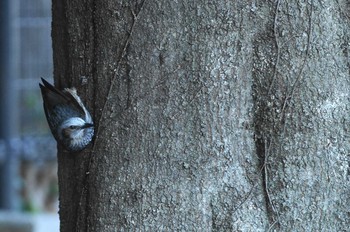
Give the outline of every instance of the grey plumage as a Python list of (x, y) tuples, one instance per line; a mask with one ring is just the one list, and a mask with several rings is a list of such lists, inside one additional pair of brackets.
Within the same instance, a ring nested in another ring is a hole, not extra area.
[(86, 109), (77, 93), (75, 88), (66, 88), (62, 91), (59, 90), (42, 78), (41, 78), (43, 84), (39, 83), (43, 99), (43, 104), (46, 117), (51, 131), (57, 142), (63, 146), (67, 151), (79, 151), (83, 149), (91, 142), (94, 132), (93, 122), (89, 113)]

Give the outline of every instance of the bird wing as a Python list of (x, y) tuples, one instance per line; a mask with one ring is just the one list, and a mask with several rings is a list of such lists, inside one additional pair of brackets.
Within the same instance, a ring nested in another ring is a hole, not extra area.
[(77, 92), (75, 88), (66, 88), (65, 87), (64, 92), (69, 94), (71, 98), (72, 98), (77, 102), (79, 106), (82, 110), (84, 113), (84, 118), (86, 122), (91, 123), (92, 123), (92, 119), (89, 113), (82, 102), (80, 98), (77, 94)]
[(45, 79), (41, 78), (43, 85), (40, 82), (39, 84), (44, 101), (44, 108), (46, 116), (48, 117), (48, 111), (52, 112), (55, 106), (62, 105), (67, 105), (73, 108), (80, 114), (83, 116), (85, 115), (85, 111), (84, 109), (77, 100), (76, 98), (69, 93), (65, 91), (61, 91), (56, 88), (48, 82)]

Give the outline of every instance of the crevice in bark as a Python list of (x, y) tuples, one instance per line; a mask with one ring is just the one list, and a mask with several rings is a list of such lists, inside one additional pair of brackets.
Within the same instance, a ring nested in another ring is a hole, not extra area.
[[(66, 80), (64, 77), (70, 77), (70, 68), (69, 70), (70, 65), (69, 46), (62, 46), (58, 47), (58, 45), (65, 44), (69, 44), (68, 35), (69, 37), (68, 27), (69, 23), (65, 12), (67, 12), (67, 3), (64, 1), (52, 1), (52, 17), (53, 19), (51, 24), (52, 28), (51, 32), (51, 36), (53, 40), (53, 44), (52, 42), (54, 52), (53, 54), (54, 68), (55, 86), (60, 89), (66, 87)], [(64, 73), (63, 78), (60, 74), (63, 72)], [(61, 58), (64, 57), (64, 59)]]
[[(90, 181), (90, 172), (93, 161), (93, 151), (85, 153), (88, 154), (88, 158), (83, 161), (83, 165), (84, 169), (82, 173), (82, 177), (81, 181), (83, 182), (79, 191), (80, 194), (78, 199), (79, 201), (76, 211), (76, 231), (88, 231), (89, 225), (88, 220), (90, 213), (90, 206), (89, 202), (90, 198), (90, 189), (91, 189), (89, 185)], [(96, 17), (96, 1), (92, 0), (89, 5), (91, 6), (85, 9), (89, 12), (90, 22), (87, 23), (89, 29), (85, 35), (87, 40), (91, 39), (91, 53), (87, 54), (91, 61), (91, 68), (87, 68), (87, 70), (90, 70), (89, 74), (95, 85), (97, 80), (96, 76), (97, 70), (96, 64), (97, 50), (96, 52), (97, 44)], [(97, 93), (96, 88), (93, 88), (93, 93), (94, 99), (97, 99)], [(93, 113), (95, 120), (94, 119), (95, 128), (97, 127), (96, 122), (96, 111)], [(97, 109), (95, 104), (94, 109)]]
[[(54, 72), (55, 86), (61, 89), (65, 87), (71, 87), (70, 83), (72, 74), (72, 62), (71, 53), (72, 47), (70, 39), (69, 28), (70, 25), (68, 13), (68, 1), (52, 1), (52, 29), (51, 34), (52, 38), (53, 52)], [(73, 229), (72, 231), (76, 230), (75, 224), (77, 217), (76, 211), (78, 204), (78, 194), (79, 189), (72, 183), (77, 183), (79, 178), (77, 174), (76, 163), (77, 159), (67, 152), (61, 147), (57, 145), (58, 151), (57, 159), (58, 161), (58, 175), (59, 197), (60, 203), (59, 207), (60, 229), (62, 231), (67, 231)], [(72, 200), (66, 196), (72, 196)]]
[[(96, 7), (96, 2), (97, 1), (93, 0), (92, 5), (92, 11), (91, 15), (92, 19), (91, 18), (92, 34), (93, 38), (92, 39), (92, 55), (91, 60), (92, 58), (91, 65), (92, 63), (91, 71), (90, 75), (93, 82), (93, 86), (98, 86), (97, 64), (97, 59), (98, 55), (97, 50), (98, 39), (97, 41), (98, 35), (96, 18), (97, 16), (96, 11), (97, 5)], [(95, 119), (99, 116), (99, 114), (97, 109), (99, 109), (98, 105), (99, 93), (98, 89), (97, 88), (93, 88), (93, 98), (94, 100), (92, 104), (93, 104), (93, 108), (94, 124), (95, 128), (100, 126), (99, 125), (99, 121)], [(95, 136), (94, 136), (92, 143), (93, 145), (96, 138)]]
[(259, 98), (255, 98), (255, 112), (254, 119), (255, 143), (256, 153), (258, 157), (258, 169), (260, 174), (262, 191), (265, 203), (266, 216), (267, 216), (269, 223), (269, 230), (273, 228), (278, 228), (279, 226), (278, 218), (279, 218), (278, 212), (271, 198), (271, 193), (269, 189), (269, 165), (268, 161), (271, 154), (271, 149), (273, 140), (273, 136), (271, 130), (273, 130), (268, 122), (268, 116), (271, 110), (267, 106), (265, 102), (268, 101), (260, 99), (264, 96), (259, 96)]
[(254, 121), (254, 137), (256, 152), (258, 159), (258, 169), (260, 174), (262, 191), (265, 203), (265, 209), (267, 218), (269, 222), (269, 229), (278, 227), (278, 212), (276, 211), (270, 196), (269, 187), (269, 175), (268, 164), (269, 156), (271, 156), (271, 145), (274, 134), (278, 128), (275, 120), (277, 119), (276, 110), (279, 104), (273, 95), (275, 91), (275, 87), (277, 80), (276, 63), (278, 63), (278, 58), (276, 58), (275, 62), (270, 62), (265, 64), (261, 63), (261, 60), (273, 60), (272, 57), (278, 56), (278, 44), (275, 40), (273, 31), (266, 31), (258, 36), (259, 40), (255, 41), (255, 49), (253, 73), (253, 91), (254, 113), (253, 119)]
[[(127, 60), (125, 65), (126, 73), (125, 77), (123, 77), (124, 81), (125, 81), (127, 90), (126, 105), (125, 110), (129, 109), (130, 108), (132, 103), (131, 101), (132, 89), (131, 91), (132, 84), (131, 75), (132, 69), (128, 63), (127, 54), (125, 54), (126, 60)], [(128, 50), (130, 46), (130, 44), (128, 44), (126, 50)]]
[(261, 173), (262, 183), (261, 182), (264, 195), (266, 212), (267, 212), (267, 215), (270, 225), (272, 225), (275, 223), (273, 206), (271, 200), (268, 188), (268, 180), (267, 163), (268, 153), (266, 145), (266, 140), (265, 142), (263, 138), (258, 138), (255, 140), (256, 150), (259, 160), (259, 169)]

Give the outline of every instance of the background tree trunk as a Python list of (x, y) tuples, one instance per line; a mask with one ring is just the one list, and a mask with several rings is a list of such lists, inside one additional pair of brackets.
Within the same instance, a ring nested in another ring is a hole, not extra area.
[(70, 154), (59, 148), (58, 158), (59, 166), (60, 209), (61, 231), (264, 231), (268, 229), (286, 231), (345, 231), (350, 223), (349, 151), (349, 18), (349, 6), (346, 1), (323, 2), (315, 1), (179, 1), (76, 1), (57, 1), (53, 2), (53, 17), (52, 30), (56, 86), (75, 86), (93, 115), (96, 126), (95, 143), (79, 154)]

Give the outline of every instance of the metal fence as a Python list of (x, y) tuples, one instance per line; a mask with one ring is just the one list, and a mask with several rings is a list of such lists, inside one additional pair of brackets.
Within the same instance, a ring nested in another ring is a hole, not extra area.
[(38, 85), (40, 77), (51, 78), (53, 73), (51, 35), (51, 1), (45, 0), (2, 0), (0, 4), (0, 116), (0, 209), (18, 210), (23, 209), (23, 202), (21, 194), (25, 185), (17, 184), (25, 181), (21, 173), (22, 162), (43, 163), (55, 161), (56, 143), (49, 133), (42, 107), (42, 102)]

